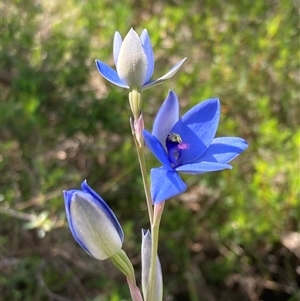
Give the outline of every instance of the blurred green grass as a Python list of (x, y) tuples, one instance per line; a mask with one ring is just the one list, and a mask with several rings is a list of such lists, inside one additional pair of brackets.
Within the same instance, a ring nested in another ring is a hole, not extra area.
[[(129, 128), (130, 113), (126, 92), (105, 82), (97, 72), (93, 61), (97, 58), (112, 64), (112, 40), (116, 29), (124, 36), (131, 26), (139, 32), (147, 27), (154, 47), (156, 62), (155, 76), (160, 76), (182, 57), (189, 59), (176, 77), (163, 85), (145, 92), (143, 108), (147, 128), (151, 130), (151, 123), (168, 90), (172, 88), (179, 96), (182, 114), (201, 100), (216, 96), (221, 99), (222, 113), (218, 135), (243, 137), (249, 142), (249, 149), (233, 162), (233, 170), (185, 178), (191, 187), (184, 195), (167, 202), (162, 222), (159, 253), (164, 271), (166, 300), (296, 300), (300, 282), (299, 269), (300, 261), (297, 243), (300, 234), (299, 155), (300, 136), (299, 121), (299, 3), (295, 1), (157, 1), (133, 0), (121, 1), (72, 0), (44, 2), (35, 0), (4, 0), (2, 7), (1, 81), (1, 271), (1, 300), (84, 300), (103, 301), (130, 300), (123, 277), (107, 262), (94, 262), (72, 239), (65, 218), (62, 190), (78, 187), (83, 179), (87, 178), (91, 186), (101, 194), (115, 212), (122, 224), (126, 235), (124, 248), (131, 255), (139, 277), (140, 229), (149, 227), (141, 179)], [(159, 165), (149, 154), (147, 158), (149, 167)]]

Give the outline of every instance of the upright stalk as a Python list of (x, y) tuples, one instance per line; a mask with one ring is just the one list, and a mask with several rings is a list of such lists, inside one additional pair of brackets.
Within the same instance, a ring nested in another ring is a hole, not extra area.
[(148, 211), (151, 226), (153, 222), (153, 210), (152, 199), (150, 191), (150, 186), (149, 184), (144, 151), (144, 145), (143, 136), (142, 132), (144, 128), (143, 118), (141, 114), (141, 108), (142, 96), (140, 91), (132, 90), (129, 94), (129, 101), (130, 105), (134, 118), (133, 125), (131, 121), (131, 127), (137, 153), (141, 172), (142, 176), (143, 184), (145, 192)]
[(133, 89), (129, 94), (129, 100), (131, 109), (135, 120), (131, 123), (131, 127), (139, 162), (142, 176), (145, 193), (151, 228), (151, 238), (152, 236), (150, 268), (148, 282), (147, 294), (145, 301), (162, 301), (160, 300), (154, 300), (155, 294), (155, 283), (157, 260), (158, 243), (160, 222), (164, 206), (164, 202), (154, 206), (154, 213), (153, 210), (152, 198), (151, 196), (145, 159), (144, 147), (143, 132), (144, 126), (143, 117), (141, 113), (141, 105), (142, 101), (141, 97), (141, 92)]
[(147, 175), (147, 171), (146, 166), (144, 154), (144, 147), (140, 147), (135, 142), (136, 145), (139, 162), (142, 176), (144, 188), (146, 196), (146, 200), (149, 216), (150, 223), (152, 226), (153, 220), (153, 211), (152, 200), (150, 192), (150, 188), (148, 179)]

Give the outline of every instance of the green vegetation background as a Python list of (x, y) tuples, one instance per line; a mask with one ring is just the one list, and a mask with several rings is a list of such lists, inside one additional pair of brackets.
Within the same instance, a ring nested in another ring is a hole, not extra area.
[[(179, 74), (163, 85), (145, 92), (143, 106), (146, 128), (150, 129), (154, 116), (170, 88), (178, 93), (182, 113), (204, 99), (216, 96), (221, 99), (222, 113), (218, 135), (243, 137), (249, 142), (249, 148), (233, 162), (233, 170), (185, 178), (190, 188), (186, 193), (167, 202), (162, 220), (159, 251), (165, 279), (165, 300), (252, 300), (298, 300), (300, 283), (299, 226), (299, 21), (299, 1), (234, 1), (213, 0), (187, 1), (129, 0), (125, 1), (97, 0), (40, 1), (36, 0), (4, 0), (1, 9), (1, 199), (1, 300), (14, 301), (72, 300), (107, 301), (130, 300), (124, 277), (108, 261), (98, 262), (89, 257), (73, 240), (66, 222), (62, 193), (63, 189), (78, 188), (84, 178), (110, 204), (124, 227), (125, 235), (124, 249), (130, 254), (139, 278), (141, 229), (149, 227), (139, 168), (128, 123), (130, 116), (127, 92), (109, 84), (98, 74), (94, 61), (97, 57), (113, 66), (112, 45), (114, 32), (118, 30), (124, 36), (132, 26), (139, 33), (147, 27), (153, 44), (156, 59), (155, 76), (160, 76), (182, 57), (189, 57)], [(157, 166), (158, 162), (149, 153), (147, 157), (148, 167)]]

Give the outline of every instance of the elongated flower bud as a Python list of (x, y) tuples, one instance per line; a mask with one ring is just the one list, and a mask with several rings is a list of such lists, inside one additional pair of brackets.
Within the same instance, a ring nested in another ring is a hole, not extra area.
[[(142, 289), (144, 297), (145, 299), (147, 295), (150, 268), (151, 260), (151, 244), (152, 246), (151, 238), (151, 234), (149, 230), (145, 231), (143, 228), (142, 233), (143, 237), (142, 238), (141, 256), (142, 264)], [(158, 258), (157, 256), (157, 258), (156, 267), (154, 293), (153, 299), (148, 301), (160, 301), (162, 300), (163, 292), (163, 287), (162, 272), (160, 262)]]
[(121, 249), (124, 237), (123, 231), (117, 219), (112, 211), (101, 197), (92, 189), (88, 185), (86, 181), (84, 181), (81, 186), (81, 190), (72, 190), (64, 191), (64, 198), (67, 218), (72, 235), (78, 244), (90, 255), (96, 259), (103, 260), (113, 256), (118, 253)]

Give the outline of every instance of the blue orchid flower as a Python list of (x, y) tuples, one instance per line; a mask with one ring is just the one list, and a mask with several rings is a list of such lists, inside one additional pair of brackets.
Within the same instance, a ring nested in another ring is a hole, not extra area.
[(114, 70), (106, 64), (99, 60), (96, 60), (96, 66), (101, 75), (106, 79), (117, 86), (124, 88), (131, 89), (144, 90), (148, 88), (162, 83), (173, 76), (180, 68), (185, 61), (186, 58), (177, 63), (167, 74), (155, 80), (151, 80), (154, 69), (154, 55), (150, 39), (147, 30), (144, 29), (140, 37), (138, 35), (132, 28), (123, 40), (119, 32), (115, 33), (113, 45), (113, 54), (115, 66), (117, 71)]
[(159, 111), (154, 122), (153, 129), (151, 134), (145, 129), (143, 133), (145, 142), (147, 146), (157, 159), (161, 162), (162, 166), (151, 170), (151, 192), (154, 205), (186, 191), (187, 187), (178, 173), (195, 174), (199, 174), (233, 168), (228, 163), (246, 149), (248, 145), (244, 139), (233, 137), (225, 137), (215, 138), (220, 116), (220, 105), (219, 100), (215, 98), (204, 101), (195, 106), (179, 119), (179, 104), (178, 99), (175, 93), (170, 91)]
[(124, 238), (123, 231), (116, 217), (112, 211), (102, 198), (84, 181), (81, 186), (81, 190), (72, 190), (64, 191), (65, 208), (70, 230), (77, 243), (91, 256), (99, 260), (103, 260), (109, 258), (118, 253), (121, 249)]

